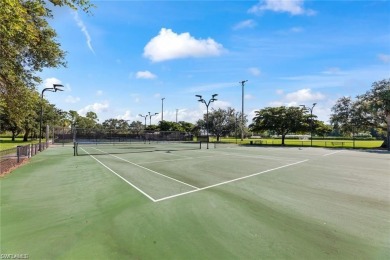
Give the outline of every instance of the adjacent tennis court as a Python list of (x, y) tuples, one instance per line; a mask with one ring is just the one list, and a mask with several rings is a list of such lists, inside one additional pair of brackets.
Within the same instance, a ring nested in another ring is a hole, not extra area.
[(204, 144), (185, 142), (167, 142), (114, 144), (80, 143), (77, 147), (78, 156), (73, 156), (72, 147), (53, 147), (33, 158), (30, 163), (1, 179), (2, 200), (1, 205), (1, 253), (28, 254), (31, 259), (54, 258), (73, 259), (98, 258), (176, 259), (191, 258), (196, 259), (327, 258), (390, 258), (390, 153), (381, 151), (305, 148), (262, 147), (227, 145), (211, 145), (209, 150)]

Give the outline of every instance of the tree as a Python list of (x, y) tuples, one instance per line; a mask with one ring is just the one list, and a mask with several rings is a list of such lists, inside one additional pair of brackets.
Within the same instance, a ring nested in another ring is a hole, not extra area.
[[(45, 68), (65, 66), (65, 52), (60, 49), (60, 45), (56, 40), (56, 32), (49, 26), (48, 19), (52, 18), (52, 14), (48, 6), (48, 1), (38, 0), (2, 0), (0, 3), (0, 15), (1, 19), (0, 32), (0, 100), (3, 119), (7, 119), (7, 126), (15, 130), (23, 127), (21, 125), (24, 119), (19, 106), (26, 103), (38, 101), (34, 100), (27, 100), (33, 95), (36, 85), (43, 80), (36, 74)], [(92, 6), (88, 0), (50, 0), (51, 3), (58, 6), (68, 6), (74, 9), (80, 8), (88, 12)]]
[(329, 135), (332, 131), (332, 127), (330, 125), (326, 125), (323, 121), (315, 120), (314, 120), (313, 124), (314, 132), (319, 136), (325, 137), (325, 136)]
[(336, 103), (331, 109), (333, 113), (331, 114), (330, 118), (330, 122), (334, 127), (334, 128), (338, 129), (345, 135), (353, 134), (354, 130), (354, 122), (358, 121), (357, 119), (359, 115), (356, 111), (355, 108), (355, 104), (352, 100), (351, 97), (342, 97), (336, 101)]
[(217, 137), (217, 141), (219, 141), (221, 136), (225, 136), (231, 134), (233, 130), (234, 132), (235, 126), (235, 111), (234, 109), (229, 107), (225, 110), (220, 108), (216, 110), (212, 109), (211, 113), (209, 113), (209, 129), (211, 133)]
[(385, 132), (386, 132), (384, 145), (389, 148), (390, 128), (390, 79), (388, 79), (372, 83), (372, 89), (366, 92), (365, 94), (357, 96), (357, 100), (353, 100), (349, 97), (340, 98), (333, 107), (330, 120), (335, 129), (340, 129), (345, 134), (351, 133), (353, 134), (363, 130), (368, 131), (372, 131), (372, 129), (378, 128)]
[(130, 131), (131, 133), (135, 133), (138, 137), (142, 131), (143, 131), (144, 127), (143, 123), (140, 121), (134, 121), (129, 125)]
[(371, 115), (371, 120), (372, 124), (385, 130), (387, 134), (387, 138), (385, 140), (384, 144), (390, 151), (390, 88), (390, 79), (385, 79), (380, 81), (374, 82), (371, 89), (364, 94), (358, 97), (362, 102), (363, 105), (361, 110)]
[(300, 132), (306, 130), (305, 122), (305, 118), (304, 111), (299, 107), (288, 107), (283, 106), (279, 107), (267, 107), (258, 111), (255, 111), (256, 115), (253, 119), (253, 124), (249, 127), (251, 127), (252, 131), (263, 131), (267, 130), (274, 131), (278, 135), (282, 135), (282, 145), (286, 144), (285, 143), (285, 136), (290, 133)]

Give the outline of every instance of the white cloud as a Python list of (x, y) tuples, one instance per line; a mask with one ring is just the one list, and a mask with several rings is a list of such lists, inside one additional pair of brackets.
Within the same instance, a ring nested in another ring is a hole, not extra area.
[(245, 94), (244, 97), (244, 99), (248, 100), (252, 100), (255, 99), (255, 96), (254, 96), (250, 94)]
[(261, 74), (261, 70), (257, 68), (253, 67), (251, 68), (249, 68), (249, 72), (254, 76), (260, 76)]
[(103, 102), (105, 103), (95, 103), (87, 106), (77, 111), (80, 115), (85, 115), (86, 113), (91, 111), (96, 113), (103, 112), (107, 111), (109, 107), (109, 103), (107, 102)]
[(280, 95), (284, 94), (284, 90), (281, 89), (277, 89), (276, 92), (276, 94)]
[(328, 68), (324, 71), (322, 72), (323, 74), (334, 75), (342, 74), (342, 72), (340, 68), (336, 67), (332, 67)]
[(44, 80), (44, 84), (43, 84), (45, 88), (53, 88), (53, 84), (62, 84), (60, 80), (56, 78), (52, 77), (54, 78), (47, 78)]
[(290, 27), (290, 32), (297, 33), (303, 32), (305, 30), (301, 27), (292, 27), (291, 29)]
[(390, 55), (383, 54), (379, 54), (378, 56), (379, 60), (380, 60), (385, 63), (389, 63), (390, 61)]
[(96, 96), (102, 96), (103, 95), (103, 91), (101, 90), (97, 90), (96, 92)]
[(115, 118), (119, 120), (121, 119), (124, 120), (130, 120), (132, 119), (131, 112), (132, 111), (127, 110), (124, 115), (119, 115)]
[(321, 100), (325, 98), (325, 97), (322, 93), (318, 92), (314, 93), (310, 90), (312, 89), (302, 89), (295, 92), (290, 93), (286, 94), (285, 98), (289, 103), (294, 102), (299, 102), (312, 101)]
[(158, 62), (175, 59), (184, 58), (195, 57), (195, 58), (211, 56), (216, 56), (221, 55), (224, 49), (222, 45), (210, 38), (206, 39), (196, 39), (188, 33), (177, 34), (170, 29), (162, 28), (157, 36), (150, 40), (144, 48), (143, 56), (154, 62)]
[(245, 20), (240, 22), (233, 26), (233, 30), (238, 30), (248, 28), (252, 28), (256, 26), (256, 22), (254, 20), (250, 19), (249, 20)]
[(80, 98), (78, 97), (74, 97), (70, 95), (68, 95), (65, 100), (66, 103), (76, 103), (80, 101)]
[(286, 105), (281, 101), (271, 101), (270, 103), (269, 101), (269, 106), (274, 107), (276, 107)]
[(91, 52), (95, 54), (94, 50), (91, 43), (91, 38), (87, 29), (87, 28), (79, 16), (77, 11), (75, 11), (74, 13), (73, 11), (74, 20), (76, 21), (77, 25), (81, 30), (84, 35), (85, 36), (87, 45)]
[(252, 13), (258, 14), (263, 12), (264, 11), (285, 12), (289, 13), (293, 15), (314, 15), (315, 11), (308, 9), (303, 8), (304, 0), (263, 0), (265, 1), (261, 1), (257, 4), (249, 9), (249, 12)]
[(157, 76), (149, 71), (139, 71), (137, 72), (136, 73), (136, 78), (139, 79), (155, 79)]

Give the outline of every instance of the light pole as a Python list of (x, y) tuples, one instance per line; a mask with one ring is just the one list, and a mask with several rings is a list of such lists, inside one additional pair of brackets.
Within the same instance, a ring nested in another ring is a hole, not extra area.
[(146, 129), (146, 120), (148, 116), (149, 115), (143, 115), (139, 114), (139, 116), (144, 118), (145, 120), (144, 128)]
[(307, 107), (304, 105), (299, 105), (302, 106), (304, 110), (309, 110), (310, 112), (310, 132), (311, 146), (312, 148), (312, 142), (313, 136), (312, 138), (313, 130), (313, 110), (317, 103), (313, 103), (312, 107), (310, 108), (311, 107)]
[(152, 112), (148, 112), (150, 120), (150, 122), (149, 127), (151, 124), (151, 119), (153, 116), (158, 115), (158, 113), (152, 114), (150, 113)]
[(163, 120), (163, 113), (164, 103), (164, 99), (166, 98), (161, 98), (162, 104), (161, 117), (161, 123)]
[(213, 94), (211, 99), (207, 102), (203, 99), (201, 95), (195, 95), (200, 99), (198, 101), (205, 104), (206, 106), (206, 111), (207, 111), (206, 116), (206, 120), (207, 136), (207, 149), (209, 149), (209, 127), (208, 112), (208, 108), (211, 103), (218, 100), (215, 97), (219, 94)]
[(242, 106), (241, 123), (241, 141), (243, 141), (244, 135), (244, 87), (245, 83), (249, 80), (244, 80), (238, 83), (240, 83), (242, 87)]
[(53, 84), (53, 87), (48, 88), (44, 88), (41, 93), (41, 99), (40, 116), (39, 134), (39, 151), (42, 151), (42, 142), (41, 144), (42, 136), (42, 129), (43, 111), (43, 96), (45, 91), (53, 91), (51, 92), (64, 91), (60, 88), (65, 86), (61, 85), (62, 84)]
[(178, 109), (176, 109), (176, 124), (178, 121)]

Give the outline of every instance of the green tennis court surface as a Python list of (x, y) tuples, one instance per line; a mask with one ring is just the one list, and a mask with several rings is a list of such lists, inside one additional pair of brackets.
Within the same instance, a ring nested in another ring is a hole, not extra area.
[(80, 156), (73, 156), (72, 147), (53, 147), (31, 159), (30, 163), (1, 179), (1, 254), (28, 254), (31, 259), (100, 259), (115, 258), (138, 259), (263, 259), (275, 258), (312, 259), (325, 258), (352, 259), (390, 259), (390, 153), (378, 151), (342, 150), (315, 148), (246, 147), (230, 145), (207, 149), (187, 144), (139, 144), (125, 145), (81, 145), (77, 148)]

